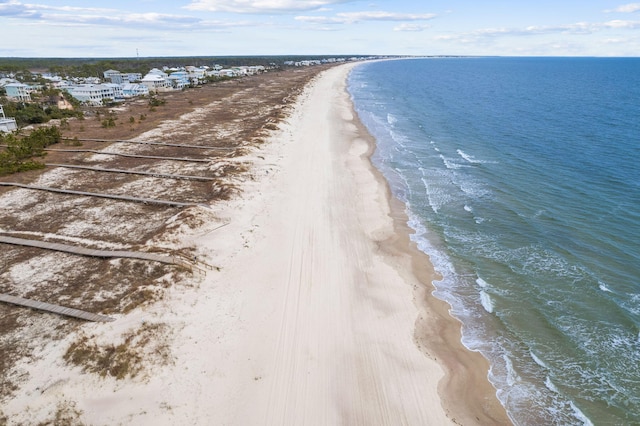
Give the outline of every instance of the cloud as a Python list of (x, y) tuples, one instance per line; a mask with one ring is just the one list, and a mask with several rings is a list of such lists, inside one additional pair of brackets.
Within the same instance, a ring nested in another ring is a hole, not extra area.
[(632, 3), (623, 5), (611, 10), (606, 10), (606, 12), (612, 12), (631, 13), (640, 11), (640, 3)]
[(468, 42), (485, 38), (491, 38), (512, 36), (516, 37), (521, 36), (532, 36), (548, 34), (591, 34), (605, 30), (618, 29), (635, 29), (640, 28), (640, 21), (614, 20), (605, 22), (595, 23), (581, 22), (570, 24), (554, 26), (531, 26), (523, 28), (490, 28), (480, 29), (475, 31), (456, 34), (442, 35), (435, 38), (438, 40), (454, 40), (464, 42)]
[(633, 29), (640, 28), (640, 21), (633, 21), (617, 20), (613, 20), (603, 23), (602, 26), (604, 28), (610, 28)]
[(436, 14), (407, 14), (379, 11), (367, 11), (363, 12), (357, 12), (339, 13), (332, 17), (316, 16), (296, 16), (295, 19), (299, 21), (314, 23), (331, 24), (351, 24), (363, 21), (420, 21), (429, 20), (435, 18)]
[(423, 31), (428, 28), (429, 28), (429, 25), (418, 24), (410, 23), (403, 23), (393, 28), (393, 31), (402, 32), (418, 32)]
[(52, 25), (67, 26), (96, 26), (125, 27), (131, 29), (146, 29), (144, 28), (171, 30), (183, 30), (204, 29), (213, 30), (231, 27), (246, 26), (252, 24), (247, 22), (233, 22), (209, 21), (193, 16), (186, 15), (164, 14), (152, 12), (144, 13), (137, 13), (105, 8), (77, 7), (63, 6), (59, 7), (44, 5), (20, 3), (14, 0), (7, 3), (0, 3), (0, 17), (18, 18)]
[(353, 2), (355, 0), (195, 0), (184, 8), (191, 10), (240, 13), (246, 14), (249, 13), (261, 14), (266, 13), (293, 13), (302, 11), (317, 10), (329, 5)]
[(19, 3), (13, 2), (7, 3), (0, 3), (0, 16), (14, 17), (35, 19), (39, 17), (39, 13), (27, 6)]

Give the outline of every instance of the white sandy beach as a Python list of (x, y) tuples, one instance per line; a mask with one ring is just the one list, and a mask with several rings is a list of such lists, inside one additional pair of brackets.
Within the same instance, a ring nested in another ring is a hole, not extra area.
[(173, 288), (162, 302), (119, 318), (115, 323), (86, 325), (86, 331), (100, 339), (110, 339), (145, 322), (168, 324), (173, 361), (168, 365), (151, 366), (147, 377), (121, 380), (102, 379), (65, 365), (61, 358), (68, 345), (64, 341), (43, 350), (40, 361), (28, 367), (30, 377), (4, 411), (11, 422), (44, 416), (62, 402), (71, 403), (87, 424), (188, 425), (323, 425), (351, 424), (368, 425), (442, 425), (455, 423), (447, 415), (437, 388), (445, 373), (443, 367), (420, 350), (416, 340), (416, 320), (426, 312), (413, 298), (430, 291), (430, 276), (418, 280), (411, 271), (412, 255), (387, 249), (397, 238), (386, 186), (371, 166), (367, 155), (371, 146), (355, 120), (345, 85), (351, 64), (327, 69), (299, 97), (294, 112), (264, 147), (254, 153), (253, 180), (243, 183), (243, 193), (235, 200), (212, 206), (219, 223), (228, 225), (192, 239), (203, 259), (222, 270), (209, 272), (199, 286)]

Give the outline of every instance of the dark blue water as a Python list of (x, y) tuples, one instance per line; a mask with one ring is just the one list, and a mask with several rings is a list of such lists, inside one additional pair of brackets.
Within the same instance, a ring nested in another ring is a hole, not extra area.
[(588, 58), (435, 58), (379, 62), (360, 65), (352, 73), (348, 85), (359, 117), (378, 141), (374, 162), (389, 181), (396, 196), (406, 203), (415, 242), (428, 254), (444, 279), (435, 283), (437, 296), (451, 303), (452, 313), (463, 322), (463, 342), (469, 349), (481, 351), (492, 363), (489, 377), (514, 423), (524, 425), (559, 424), (640, 424), (640, 59)]

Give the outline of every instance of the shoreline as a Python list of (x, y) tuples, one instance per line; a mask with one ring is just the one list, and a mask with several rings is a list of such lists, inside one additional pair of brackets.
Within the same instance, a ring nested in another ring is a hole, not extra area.
[(414, 287), (414, 298), (416, 306), (419, 310), (419, 316), (416, 320), (415, 335), (416, 343), (425, 356), (438, 362), (445, 369), (445, 376), (438, 385), (439, 392), (443, 406), (454, 422), (464, 424), (512, 424), (496, 395), (496, 390), (488, 379), (489, 362), (478, 352), (472, 352), (461, 343), (461, 323), (449, 313), (450, 307), (447, 302), (433, 296), (434, 287), (432, 281), (437, 280), (439, 275), (432, 265), (428, 255), (419, 250), (414, 242), (410, 241), (410, 235), (414, 232), (409, 226), (404, 204), (392, 194), (391, 188), (382, 173), (373, 164), (371, 158), (376, 150), (376, 141), (357, 117), (354, 106), (350, 106), (356, 119), (358, 130), (367, 140), (369, 147), (366, 157), (372, 172), (380, 185), (384, 186), (396, 236), (393, 240), (384, 245), (383, 249), (391, 256), (399, 254), (408, 256), (406, 273), (418, 280), (421, 285)]
[[(218, 268), (204, 277), (169, 287), (164, 300), (135, 309), (112, 323), (83, 325), (78, 332), (43, 346), (34, 362), (23, 366), (28, 376), (5, 409), (12, 425), (65, 413), (89, 424), (361, 424), (503, 424), (506, 417), (486, 376), (488, 364), (480, 354), (468, 351), (460, 342), (460, 325), (448, 312), (448, 305), (431, 295), (434, 272), (425, 256), (410, 240), (404, 206), (392, 196), (386, 180), (369, 160), (376, 144), (357, 117), (346, 88), (349, 72), (357, 63), (324, 69), (309, 82), (295, 101), (294, 108), (263, 145), (236, 161), (250, 163), (249, 178), (238, 181), (240, 196), (211, 204), (211, 211), (198, 211), (204, 224), (198, 233), (186, 233), (176, 245), (193, 245), (198, 257)], [(146, 368), (136, 377), (118, 379), (86, 373), (62, 360), (68, 345), (82, 335), (103, 346), (117, 344), (140, 328), (148, 331), (137, 337), (146, 341)]]

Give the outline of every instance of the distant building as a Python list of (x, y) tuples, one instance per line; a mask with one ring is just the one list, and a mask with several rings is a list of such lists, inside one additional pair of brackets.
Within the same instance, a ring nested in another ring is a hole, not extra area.
[(168, 78), (167, 74), (161, 71), (156, 70), (160, 72), (150, 72), (141, 80), (141, 84), (145, 85), (148, 89), (150, 93), (154, 93), (166, 91), (173, 90), (172, 85)]
[(112, 84), (109, 85), (105, 84), (83, 84), (76, 86), (72, 86), (67, 89), (70, 94), (80, 102), (95, 106), (99, 106), (103, 104), (103, 100), (107, 99), (115, 101), (117, 98)]
[(126, 74), (122, 74), (125, 81), (132, 83), (141, 81), (143, 77), (141, 73), (124, 73)]
[(5, 115), (2, 104), (1, 106), (0, 104), (0, 132), (4, 132), (6, 133), (17, 130), (17, 124), (15, 118), (7, 118)]
[(7, 97), (17, 101), (27, 102), (31, 102), (30, 91), (30, 87), (25, 84), (21, 83), (10, 83), (3, 86), (5, 87), (6, 95)]
[(105, 80), (111, 81), (111, 83), (118, 84), (122, 84), (124, 79), (122, 74), (119, 71), (115, 70), (108, 70), (103, 73), (103, 75)]
[(113, 93), (113, 98), (110, 98), (114, 101), (119, 102), (124, 101), (124, 99), (122, 85), (113, 83), (104, 83), (103, 85), (108, 87), (112, 89)]
[(173, 88), (178, 90), (182, 89), (190, 84), (189, 75), (188, 71), (177, 71), (172, 73), (166, 78), (170, 81)]
[(149, 95), (149, 90), (147, 86), (140, 84), (133, 83), (129, 83), (122, 86), (122, 94), (124, 98), (129, 98), (139, 96), (145, 96)]

